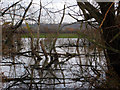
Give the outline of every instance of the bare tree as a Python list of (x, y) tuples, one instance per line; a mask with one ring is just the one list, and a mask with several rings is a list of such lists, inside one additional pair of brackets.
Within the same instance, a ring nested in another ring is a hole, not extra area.
[[(89, 20), (93, 18), (94, 18), (97, 23), (98, 23), (99, 27), (98, 31), (99, 30), (100, 30), (103, 40), (104, 38), (105, 48), (106, 46), (105, 52), (106, 58), (108, 62), (107, 61), (108, 67), (108, 69), (111, 70), (110, 66), (111, 68), (111, 65), (113, 69), (120, 78), (120, 44), (119, 46), (120, 40), (120, 36), (119, 38), (120, 33), (120, 29), (119, 25), (118, 20), (120, 16), (119, 14), (120, 10), (119, 7), (120, 9), (120, 2), (116, 3), (112, 2), (96, 2), (98, 6), (98, 8), (96, 8), (94, 4), (92, 4), (89, 2), (77, 2), (78, 5), (82, 11), (83, 15), (85, 19), (85, 21)], [(116, 4), (118, 5), (115, 5)]]

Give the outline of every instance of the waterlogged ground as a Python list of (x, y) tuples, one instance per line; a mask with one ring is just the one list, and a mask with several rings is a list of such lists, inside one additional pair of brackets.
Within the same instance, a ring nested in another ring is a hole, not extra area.
[[(52, 51), (52, 52), (51, 56), (49, 53), (53, 44), (54, 39), (52, 38), (42, 38), (38, 41), (41, 41), (42, 41), (48, 56), (48, 60), (46, 65), (49, 64), (52, 59), (50, 57), (55, 58), (54, 53), (58, 53), (56, 54), (58, 55), (57, 60), (59, 61), (53, 62), (53, 63), (50, 67), (44, 68), (42, 68), (45, 63), (45, 55), (43, 52), (42, 48), (40, 46), (38, 52), (41, 57), (42, 57), (42, 60), (39, 61), (39, 64), (35, 64), (35, 62), (34, 57), (29, 57), (31, 56), (31, 52), (30, 54), (29, 51), (31, 51), (31, 39), (29, 38), (23, 38), (22, 40), (23, 44), (22, 49), (20, 52), (28, 52), (23, 55), (18, 54), (15, 58), (3, 58), (3, 62), (6, 62), (2, 64), (2, 72), (4, 72), (4, 75), (11, 79), (16, 78), (21, 78), (22, 80), (22, 82), (18, 81), (10, 80), (12, 81), (3, 83), (4, 87), (14, 86), (19, 87), (25, 87), (27, 88), (31, 86), (35, 87), (40, 87), (45, 88), (43, 87), (50, 88), (56, 87), (59, 88), (92, 88), (96, 85), (100, 84), (105, 78), (106, 65), (104, 56), (102, 51), (97, 48), (91, 44), (87, 42), (83, 39), (78, 40), (77, 38), (61, 38), (57, 39), (55, 47), (56, 51), (57, 52)], [(36, 43), (36, 39), (34, 39), (34, 44)], [(11, 62), (13, 62), (16, 64), (11, 64)], [(40, 43), (41, 42), (39, 42), (39, 47), (40, 45)]]

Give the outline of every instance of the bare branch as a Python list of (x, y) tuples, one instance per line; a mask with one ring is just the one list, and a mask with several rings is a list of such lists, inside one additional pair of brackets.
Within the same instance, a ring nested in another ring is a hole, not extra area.
[(31, 0), (31, 1), (25, 11), (23, 16), (21, 20), (18, 24), (13, 27), (15, 29), (17, 29), (22, 23), (25, 18), (25, 16), (27, 13), (29, 9), (32, 4), (33, 0)]
[(12, 7), (19, 3), (19, 2), (23, 0), (19, 0), (19, 1), (13, 4), (5, 10), (4, 11), (1, 15), (2, 16)]

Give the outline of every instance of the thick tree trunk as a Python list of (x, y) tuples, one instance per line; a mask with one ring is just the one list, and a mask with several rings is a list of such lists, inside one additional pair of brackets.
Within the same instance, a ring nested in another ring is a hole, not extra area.
[[(108, 13), (106, 18), (104, 22), (102, 27), (103, 31), (103, 36), (105, 41), (105, 45), (110, 48), (113, 48), (117, 50), (120, 50), (120, 38), (119, 36), (111, 42), (111, 41), (115, 36), (116, 35), (120, 32), (120, 28), (118, 27), (114, 27), (115, 25), (115, 14), (114, 10), (115, 12), (114, 7), (114, 5), (113, 5), (110, 10), (109, 13)], [(110, 63), (110, 64), (113, 68), (113, 69), (120, 78), (120, 53), (115, 52), (111, 50), (107, 49), (107, 53)], [(105, 15), (105, 14), (110, 6), (112, 4), (110, 3), (103, 3), (105, 4), (101, 3), (100, 6), (101, 6), (101, 10), (104, 17)]]
[[(114, 41), (110, 42), (113, 38), (119, 31), (119, 28), (112, 28), (110, 29), (106, 29), (109, 30), (105, 32), (105, 28), (104, 31), (104, 35), (103, 33), (106, 44), (107, 47), (117, 49), (115, 50), (120, 50), (120, 39), (118, 36)], [(116, 73), (116, 75), (117, 73), (120, 78), (120, 53), (115, 52), (111, 50), (107, 49), (107, 53), (109, 61), (110, 61), (110, 65), (108, 62), (109, 65), (113, 67), (113, 69)], [(110, 68), (108, 67), (108, 69), (112, 69)], [(109, 39), (106, 39), (107, 38)]]

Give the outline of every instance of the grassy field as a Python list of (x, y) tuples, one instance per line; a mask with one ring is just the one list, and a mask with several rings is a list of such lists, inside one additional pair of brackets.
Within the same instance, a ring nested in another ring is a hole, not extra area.
[[(73, 33), (63, 33), (59, 34), (58, 38), (78, 38), (78, 35)], [(46, 33), (46, 34), (41, 33), (39, 37), (42, 38), (48, 38), (52, 37), (52, 38), (56, 37), (56, 34), (50, 34)], [(24, 38), (26, 38), (30, 37), (30, 34), (22, 34), (23, 39)], [(36, 38), (37, 36), (37, 34), (32, 34), (32, 36)]]

